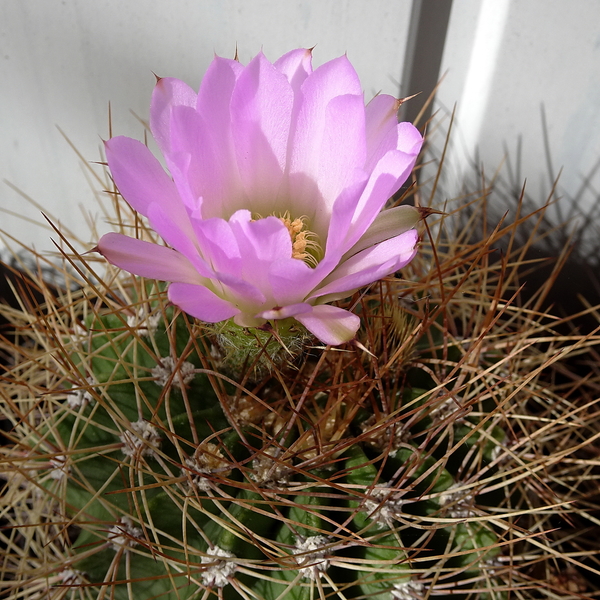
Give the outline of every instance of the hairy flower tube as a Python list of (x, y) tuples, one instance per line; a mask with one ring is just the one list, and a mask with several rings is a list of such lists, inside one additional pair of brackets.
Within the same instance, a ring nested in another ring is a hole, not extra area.
[(402, 268), (416, 255), (418, 211), (409, 205), (382, 210), (386, 202), (408, 178), (424, 140), (412, 124), (397, 122), (398, 101), (389, 95), (378, 95), (365, 106), (359, 78), (345, 55), (312, 70), (310, 50), (297, 49), (270, 63), (261, 52), (245, 67), (237, 61), (216, 57), (208, 68), (197, 94), (180, 79), (159, 78), (151, 98), (150, 129), (163, 155), (169, 174), (143, 143), (126, 137), (114, 137), (106, 143), (106, 158), (116, 186), (129, 205), (146, 218), (168, 247), (113, 233), (104, 235), (96, 247), (109, 262), (134, 274), (169, 282), (168, 295), (171, 302), (192, 316), (210, 324), (231, 319), (241, 327), (260, 327), (282, 319), (296, 319), (325, 344), (337, 345), (353, 339), (360, 324), (358, 315), (328, 304)]

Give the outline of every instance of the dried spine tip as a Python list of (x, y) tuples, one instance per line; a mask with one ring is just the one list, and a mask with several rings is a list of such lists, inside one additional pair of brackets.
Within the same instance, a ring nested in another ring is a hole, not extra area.
[(161, 359), (159, 364), (151, 370), (151, 374), (154, 379), (156, 384), (163, 387), (171, 380), (173, 384), (181, 388), (189, 384), (194, 379), (196, 366), (186, 361), (181, 362), (177, 362), (171, 357), (166, 357)]
[(229, 578), (234, 574), (237, 569), (238, 563), (234, 561), (235, 555), (230, 552), (223, 550), (217, 546), (207, 549), (206, 555), (201, 557), (201, 564), (211, 564), (206, 570), (202, 572), (202, 581), (205, 586), (210, 587), (223, 587), (229, 583)]
[(122, 451), (126, 456), (145, 455), (153, 455), (160, 444), (161, 439), (158, 430), (151, 424), (143, 420), (139, 420), (130, 424), (131, 429), (124, 431), (120, 438), (123, 445)]
[(119, 519), (118, 523), (109, 530), (107, 538), (110, 543), (111, 548), (116, 551), (133, 547), (137, 545), (137, 539), (141, 539), (143, 534), (142, 530), (138, 527), (134, 527), (130, 518), (126, 516)]
[(325, 558), (328, 550), (324, 547), (330, 542), (328, 537), (320, 535), (316, 535), (303, 539), (299, 537), (296, 541), (295, 548), (293, 552), (296, 556), (295, 560), (303, 577), (315, 580), (325, 572), (329, 566), (329, 560)]

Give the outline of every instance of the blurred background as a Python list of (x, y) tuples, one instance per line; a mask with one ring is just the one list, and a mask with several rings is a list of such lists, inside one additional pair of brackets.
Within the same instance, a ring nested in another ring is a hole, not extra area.
[[(575, 216), (588, 239), (598, 244), (600, 177), (600, 2), (594, 0), (241, 0), (4, 0), (0, 1), (0, 180), (0, 229), (40, 251), (52, 249), (51, 232), (43, 224), (40, 207), (62, 225), (81, 233), (87, 216), (103, 224), (81, 162), (60, 131), (88, 162), (100, 160), (101, 138), (107, 139), (110, 103), (113, 133), (143, 139), (142, 119), (146, 119), (156, 75), (180, 77), (196, 88), (214, 54), (232, 58), (236, 50), (244, 64), (262, 49), (271, 61), (294, 47), (314, 47), (315, 66), (346, 53), (360, 75), (367, 100), (379, 91), (398, 96), (421, 95), (404, 105), (404, 118), (413, 120), (442, 76), (430, 114), (443, 123), (431, 136), (432, 152), (439, 154), (454, 110), (453, 140), (448, 150), (443, 193), (448, 199), (457, 195), (484, 170), (490, 178), (502, 164), (501, 176), (507, 205), (498, 207), (500, 213), (512, 209), (510, 196), (518, 195), (525, 178), (531, 201), (542, 204), (552, 191), (552, 182), (561, 174), (553, 197), (561, 197), (554, 212), (557, 222)], [(17, 189), (37, 202), (39, 207), (25, 201)]]

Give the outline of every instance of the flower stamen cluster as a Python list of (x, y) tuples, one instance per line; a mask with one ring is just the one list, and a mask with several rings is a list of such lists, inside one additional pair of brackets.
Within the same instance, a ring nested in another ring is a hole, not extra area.
[(292, 244), (292, 258), (303, 261), (311, 267), (315, 268), (322, 257), (322, 248), (318, 241), (318, 236), (313, 232), (308, 229), (306, 223), (307, 217), (303, 216), (292, 220), (289, 214), (279, 218), (289, 231)]

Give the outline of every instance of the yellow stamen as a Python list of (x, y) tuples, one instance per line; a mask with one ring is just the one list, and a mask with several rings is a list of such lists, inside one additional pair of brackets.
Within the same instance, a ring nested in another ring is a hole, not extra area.
[(306, 228), (306, 223), (307, 217), (303, 216), (292, 220), (289, 213), (285, 213), (280, 219), (289, 232), (292, 243), (292, 258), (298, 259), (303, 261), (313, 268), (317, 265), (321, 257), (322, 249), (318, 241), (317, 235)]

